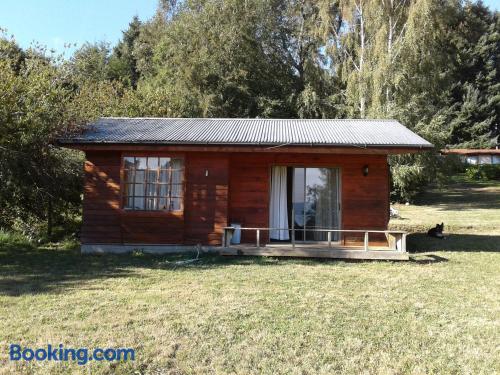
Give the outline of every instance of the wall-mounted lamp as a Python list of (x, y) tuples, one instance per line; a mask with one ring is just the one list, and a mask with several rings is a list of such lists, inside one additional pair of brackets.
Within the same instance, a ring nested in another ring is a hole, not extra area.
[(209, 172), (207, 168), (205, 171), (205, 176), (208, 177), (209, 176)]
[(368, 165), (364, 165), (363, 170), (363, 175), (366, 177), (368, 175), (369, 171), (369, 167)]

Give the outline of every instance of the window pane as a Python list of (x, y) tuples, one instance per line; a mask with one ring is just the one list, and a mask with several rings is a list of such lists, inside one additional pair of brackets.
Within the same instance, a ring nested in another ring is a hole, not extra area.
[(134, 171), (133, 169), (131, 170), (124, 170), (124, 181), (127, 183), (133, 183), (134, 181)]
[(305, 172), (304, 168), (294, 168), (293, 187), (293, 207), (295, 215), (295, 227), (299, 228), (303, 228), (305, 224), (304, 219), (304, 209), (305, 204), (304, 200), (305, 196)]
[(127, 209), (133, 209), (133, 202), (134, 198), (129, 196), (130, 197), (125, 197), (124, 202), (124, 208)]
[(147, 164), (148, 169), (158, 169), (158, 158), (156, 157), (148, 157)]
[(136, 170), (135, 173), (135, 182), (138, 183), (143, 183), (145, 180), (145, 171), (143, 170)]
[(128, 183), (127, 182), (124, 186), (124, 196), (133, 196), (134, 194), (133, 189), (133, 185)]
[(124, 160), (124, 168), (129, 169), (134, 168), (135, 164), (134, 163), (134, 157), (125, 157)]
[(139, 210), (144, 210), (145, 206), (145, 201), (144, 197), (135, 197), (134, 200), (134, 209)]
[(169, 174), (168, 170), (161, 170), (160, 173), (159, 182), (166, 183), (168, 182)]
[(169, 168), (170, 160), (172, 159), (163, 157), (161, 158), (160, 159), (160, 168), (163, 169), (167, 169)]
[(146, 169), (146, 162), (147, 158), (145, 157), (136, 157), (135, 160), (136, 168), (139, 169)]
[(466, 159), (467, 163), (470, 164), (474, 165), (478, 164), (478, 157), (476, 156), (467, 156)]
[(170, 198), (169, 202), (169, 210), (174, 211), (180, 210), (181, 208), (181, 198)]
[(159, 187), (159, 196), (163, 196), (163, 197), (168, 195), (168, 185), (166, 184), (160, 184)]
[(159, 199), (159, 208), (160, 210), (164, 210), (168, 209), (167, 202), (167, 198), (163, 197)]
[(172, 184), (171, 189), (172, 189), (170, 195), (173, 197), (181, 197), (182, 195), (182, 184)]
[(146, 187), (146, 195), (149, 196), (153, 197), (157, 195), (156, 190), (157, 192), (157, 185), (155, 184), (147, 184)]
[(148, 182), (151, 182), (156, 183), (157, 181), (158, 175), (158, 171), (156, 170), (148, 170), (147, 175)]
[(155, 210), (157, 209), (156, 202), (158, 200), (150, 198), (146, 198), (146, 210)]
[(491, 155), (479, 155), (478, 159), (478, 163), (481, 164), (492, 164), (492, 160)]
[(177, 184), (182, 182), (182, 170), (172, 170), (172, 183)]
[(145, 195), (144, 188), (145, 185), (143, 184), (135, 184), (134, 187), (134, 194), (136, 197), (139, 196), (143, 196)]

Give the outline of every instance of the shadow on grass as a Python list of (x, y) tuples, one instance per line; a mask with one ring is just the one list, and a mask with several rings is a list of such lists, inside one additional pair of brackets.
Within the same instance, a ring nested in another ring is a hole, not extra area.
[[(286, 264), (274, 258), (256, 257), (228, 257), (208, 254), (204, 254), (198, 261), (191, 263), (183, 263), (183, 261), (195, 258), (195, 253), (162, 255), (136, 254), (110, 255), (81, 255), (79, 249), (59, 249), (38, 247), (26, 242), (0, 242), (0, 295), (19, 296), (28, 294), (51, 293), (57, 293), (79, 286), (88, 281), (103, 280), (111, 278), (141, 277), (139, 270), (143, 268), (178, 272), (209, 269), (234, 265), (252, 265), (273, 266)], [(303, 260), (302, 263), (313, 262), (312, 260)]]
[(371, 262), (360, 260), (343, 260), (323, 258), (309, 258), (246, 256), (222, 256), (214, 254), (204, 254), (195, 262), (183, 262), (195, 258), (195, 253), (160, 255), (153, 255), (140, 253), (115, 255), (110, 254), (102, 255), (82, 255), (77, 248), (69, 249), (38, 247), (26, 242), (0, 242), (0, 295), (16, 296), (45, 293), (58, 293), (80, 287), (87, 282), (115, 278), (142, 277), (140, 269), (156, 269), (171, 272), (195, 272), (233, 266), (270, 266), (274, 267), (295, 264), (317, 266), (328, 264), (346, 265), (350, 263)]
[(407, 236), (407, 247), (409, 251), (414, 253), (436, 251), (476, 252), (483, 252), (500, 251), (500, 235), (459, 234), (446, 234), (446, 239), (439, 239), (430, 237), (423, 233), (414, 233)]
[(492, 185), (492, 181), (487, 185), (473, 182), (467, 183), (459, 183), (451, 184), (444, 188), (435, 188), (416, 197), (414, 205), (435, 205), (439, 211), (458, 211), (474, 209), (491, 209), (495, 210), (500, 208), (500, 196), (499, 192), (500, 188), (496, 185)]
[[(183, 263), (183, 261), (194, 258), (195, 254), (163, 255), (132, 254), (118, 255), (81, 255), (78, 249), (56, 249), (44, 247), (39, 248), (27, 242), (0, 242), (0, 295), (17, 296), (44, 293), (58, 293), (78, 287), (87, 282), (113, 278), (142, 277), (140, 269), (156, 269), (175, 272), (187, 272), (209, 270), (215, 268), (238, 265), (278, 266), (294, 264), (309, 265), (336, 264), (341, 265), (357, 261), (329, 259), (295, 258), (285, 258), (238, 256), (233, 257), (204, 254), (197, 262)], [(462, 251), (467, 252), (500, 251), (500, 235), (452, 234), (445, 240), (431, 238), (421, 233), (408, 235), (407, 247), (412, 253), (443, 251)], [(428, 253), (425, 258), (413, 258), (412, 261), (417, 264), (428, 264), (448, 261), (444, 257)]]
[(447, 262), (448, 260), (449, 259), (433, 254), (429, 254), (425, 255), (421, 255), (425, 257), (421, 259), (421, 256), (417, 258), (413, 257), (410, 257), (410, 261), (417, 264), (432, 264), (436, 263)]

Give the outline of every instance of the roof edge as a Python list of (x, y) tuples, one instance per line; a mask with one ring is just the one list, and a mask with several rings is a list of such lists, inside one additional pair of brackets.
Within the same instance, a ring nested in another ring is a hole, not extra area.
[(332, 121), (387, 121), (400, 122), (395, 119), (373, 118), (348, 118), (350, 119), (342, 118), (320, 118), (322, 119), (308, 118), (301, 119), (295, 118), (265, 118), (227, 117), (222, 117), (218, 118), (214, 117), (132, 117), (112, 116), (107, 117), (100, 117), (96, 120), (89, 122), (88, 124), (94, 123), (98, 120), (104, 119), (131, 120), (162, 120), (160, 119), (169, 120), (238, 120), (265, 121)]
[(122, 145), (153, 146), (193, 146), (208, 147), (212, 146), (217, 147), (223, 146), (240, 147), (308, 147), (315, 148), (320, 147), (343, 148), (362, 148), (366, 149), (377, 148), (404, 148), (427, 149), (432, 149), (435, 147), (432, 143), (424, 144), (367, 144), (361, 143), (339, 144), (317, 143), (226, 143), (204, 142), (167, 142), (163, 141), (153, 142), (149, 142), (139, 141), (135, 142), (131, 141), (127, 142), (103, 141), (92, 141), (69, 139), (58, 139), (58, 144), (65, 145)]

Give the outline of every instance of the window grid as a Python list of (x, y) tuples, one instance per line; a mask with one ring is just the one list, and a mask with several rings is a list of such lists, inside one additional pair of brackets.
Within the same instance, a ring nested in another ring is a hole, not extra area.
[(182, 159), (171, 158), (167, 157), (134, 157), (128, 156), (124, 158), (124, 184), (123, 205), (124, 209), (135, 210), (156, 210), (177, 211), (182, 210), (183, 186), (183, 163)]

